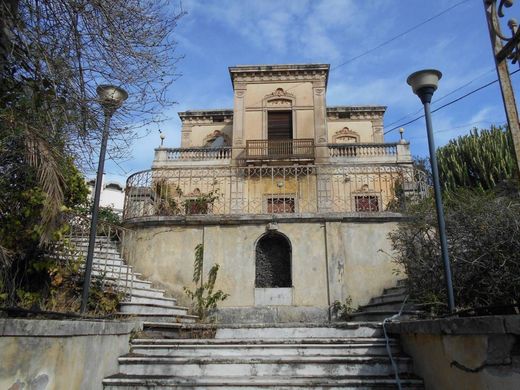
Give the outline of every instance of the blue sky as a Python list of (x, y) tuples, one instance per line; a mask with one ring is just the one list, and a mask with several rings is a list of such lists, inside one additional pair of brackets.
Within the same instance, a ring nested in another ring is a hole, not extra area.
[[(176, 112), (190, 109), (232, 108), (234, 100), (227, 66), (246, 64), (327, 63), (331, 65), (327, 96), (327, 106), (375, 104), (388, 106), (385, 118), (385, 131), (420, 115), (422, 106), (406, 83), (407, 76), (418, 69), (435, 68), (444, 73), (431, 108), (437, 107), (497, 78), (493, 60), (482, 0), (468, 0), (411, 32), (374, 51), (355, 60), (350, 60), (456, 4), (462, 0), (248, 0), (183, 0), (182, 5), (187, 14), (180, 22), (174, 34), (178, 44), (175, 55), (185, 55), (176, 68), (183, 75), (171, 86), (170, 97), (179, 103), (164, 110), (164, 115), (168, 119), (158, 126), (148, 128), (149, 134), (133, 144), (132, 159), (117, 163), (106, 161), (107, 178), (123, 183), (130, 173), (150, 168), (155, 148), (160, 144), (158, 128), (166, 134), (165, 146), (175, 147), (179, 145), (181, 124)], [(495, 84), (432, 115), (436, 141), (439, 146), (475, 127), (488, 127), (492, 124), (504, 124), (505, 120), (499, 86)], [(411, 140), (413, 155), (427, 155), (427, 142), (423, 119), (405, 127), (405, 138)], [(506, 12), (507, 17), (520, 16), (520, 6), (515, 6)], [(399, 138), (398, 130), (385, 136), (385, 141), (393, 141)], [(513, 84), (517, 94), (520, 75), (513, 75)], [(510, 65), (510, 71), (516, 70), (518, 65)]]

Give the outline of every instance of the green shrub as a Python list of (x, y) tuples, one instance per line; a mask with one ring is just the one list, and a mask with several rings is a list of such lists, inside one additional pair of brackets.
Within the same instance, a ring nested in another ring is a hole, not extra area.
[[(484, 192), (475, 190), (459, 189), (445, 197), (446, 225), (456, 304), (458, 309), (464, 309), (493, 306), (514, 305), (520, 303), (520, 199), (517, 193), (509, 191), (501, 192), (497, 190)], [(433, 200), (429, 198), (409, 208), (410, 220), (401, 224), (390, 236), (396, 254), (395, 261), (406, 270), (408, 289), (411, 297), (420, 303), (429, 304), (434, 312), (441, 313), (446, 311), (446, 293), (443, 267), (437, 230), (437, 222)]]

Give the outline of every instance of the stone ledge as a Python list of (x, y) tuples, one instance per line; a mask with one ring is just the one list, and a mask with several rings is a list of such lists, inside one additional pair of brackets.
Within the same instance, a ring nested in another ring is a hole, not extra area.
[(260, 224), (272, 222), (289, 223), (320, 222), (318, 223), (331, 222), (348, 222), (369, 223), (402, 222), (409, 219), (401, 213), (387, 212), (381, 212), (376, 214), (364, 213), (313, 213), (291, 214), (282, 214), (272, 215), (268, 214), (246, 215), (209, 215), (187, 216), (154, 216), (130, 218), (124, 221), (125, 226), (130, 228), (139, 227), (168, 226), (175, 225), (229, 225)]
[(423, 334), (446, 335), (479, 335), (502, 334), (513, 334), (520, 335), (520, 315), (507, 315), (503, 316), (493, 316), (471, 317), (428, 320), (407, 321), (393, 322), (386, 325), (389, 332), (395, 334)]
[(109, 335), (129, 335), (134, 329), (139, 330), (143, 327), (140, 323), (132, 321), (112, 321), (102, 320), (98, 321), (88, 320), (65, 320), (23, 319), (10, 319), (0, 319), (0, 337), (63, 337), (86, 336)]

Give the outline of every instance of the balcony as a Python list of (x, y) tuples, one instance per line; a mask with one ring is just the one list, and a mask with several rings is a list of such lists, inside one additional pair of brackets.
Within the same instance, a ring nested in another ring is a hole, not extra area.
[(345, 163), (354, 164), (358, 163), (362, 164), (373, 163), (412, 163), (412, 157), (410, 151), (409, 143), (352, 143), (348, 144), (328, 144), (329, 154), (329, 161), (332, 163)]
[(155, 168), (159, 168), (163, 167), (189, 165), (189, 166), (206, 165), (209, 163), (213, 166), (229, 165), (232, 157), (232, 147), (223, 146), (218, 148), (199, 147), (185, 148), (159, 148), (155, 149), (155, 156), (153, 166)]
[(247, 163), (278, 162), (286, 161), (297, 162), (304, 162), (309, 163), (314, 161), (315, 156), (314, 139), (283, 139), (281, 140), (246, 140), (246, 146), (245, 155), (243, 158)]
[(326, 214), (363, 213), (378, 213), (398, 210), (406, 203), (424, 197), (428, 189), (428, 184), (423, 174), (409, 165), (380, 165), (364, 166), (310, 165), (300, 166), (194, 167), (174, 167), (139, 172), (129, 177), (127, 182), (124, 219), (164, 217), (181, 217), (191, 215), (250, 215), (284, 215), (289, 216)]

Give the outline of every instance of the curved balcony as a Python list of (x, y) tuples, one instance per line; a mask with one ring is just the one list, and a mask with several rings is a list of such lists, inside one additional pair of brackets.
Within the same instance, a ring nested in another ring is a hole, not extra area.
[(155, 169), (139, 172), (127, 179), (124, 219), (158, 216), (214, 215), (229, 215), (315, 215), (325, 213), (379, 213), (387, 211), (398, 211), (404, 202), (412, 201), (425, 195), (428, 187), (422, 175), (410, 165), (343, 166), (327, 165), (220, 167), (171, 167), (167, 169)]

